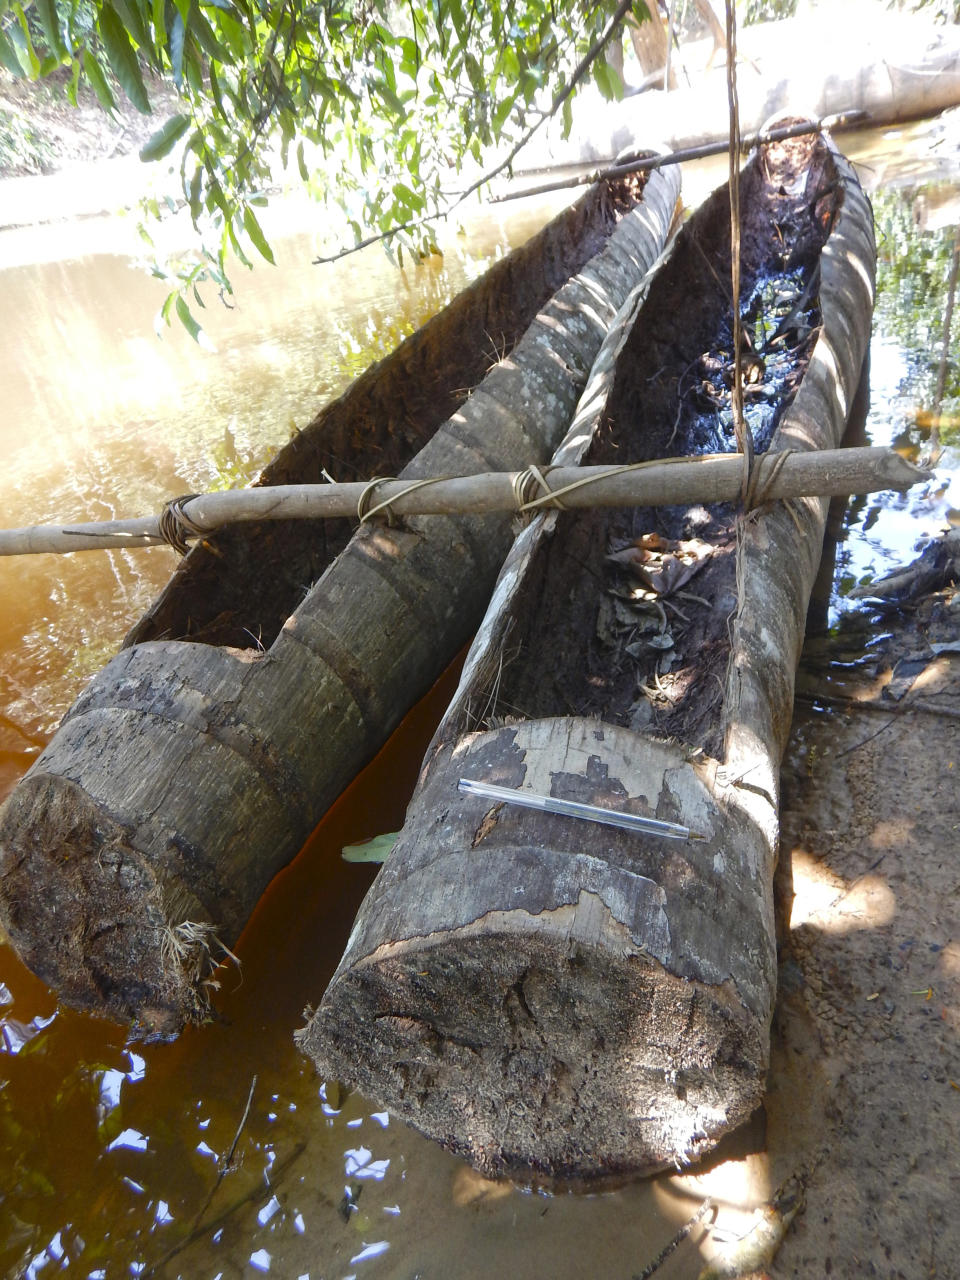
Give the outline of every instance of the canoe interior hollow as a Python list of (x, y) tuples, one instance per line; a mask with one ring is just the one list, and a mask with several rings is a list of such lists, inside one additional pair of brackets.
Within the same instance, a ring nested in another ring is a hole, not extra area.
[[(258, 485), (321, 484), (327, 476), (343, 482), (400, 474), (441, 424), (452, 416), (492, 366), (509, 355), (542, 306), (561, 285), (599, 252), (616, 223), (642, 197), (643, 176), (598, 186), (551, 221), (528, 242), (499, 261), (383, 360), (372, 366), (290, 440), (261, 475)], [(126, 636), (125, 646), (156, 639), (182, 639), (237, 648), (268, 648), (312, 586), (347, 544), (357, 524), (354, 519), (261, 522), (224, 528), (195, 544), (157, 601)]]
[[(552, 536), (543, 539), (488, 686), (471, 700), (469, 729), (557, 715), (595, 716), (612, 723), (672, 736), (717, 758), (722, 754), (723, 683), (730, 650), (729, 622), (737, 607), (735, 508), (730, 505), (692, 505), (561, 513)], [(722, 188), (682, 230), (676, 250), (654, 281), (626, 343), (605, 413), (583, 463), (616, 464), (709, 452), (735, 452), (729, 389), (732, 352), (729, 201)], [(822, 142), (802, 139), (765, 152), (741, 174), (742, 327), (746, 335), (746, 415), (759, 453), (776, 444), (776, 433), (802, 379), (819, 331), (818, 258), (842, 199), (831, 153)]]

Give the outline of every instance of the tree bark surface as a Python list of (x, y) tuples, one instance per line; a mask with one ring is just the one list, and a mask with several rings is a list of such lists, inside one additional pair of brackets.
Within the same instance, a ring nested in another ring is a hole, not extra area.
[[(695, 1160), (760, 1105), (766, 1074), (777, 971), (772, 884), (778, 840), (777, 775), (792, 710), (794, 673), (822, 540), (827, 502), (801, 498), (739, 519), (726, 679), (707, 680), (696, 701), (722, 686), (718, 759), (692, 735), (670, 740), (600, 715), (529, 715), (514, 668), (526, 664), (549, 687), (556, 654), (569, 647), (572, 674), (603, 644), (593, 628), (578, 631), (571, 613), (555, 649), (532, 653), (530, 617), (547, 609), (541, 585), (559, 562), (568, 595), (583, 612), (572, 548), (582, 513), (539, 516), (514, 542), (450, 706), (427, 755), (400, 838), (364, 902), (341, 965), (298, 1040), (323, 1072), (351, 1084), (489, 1174), (535, 1184), (591, 1186)], [(771, 450), (837, 447), (869, 342), (875, 255), (870, 208), (849, 165), (825, 142), (808, 142), (814, 157), (794, 223), (806, 227), (807, 211), (832, 223), (820, 259), (822, 326), (799, 390), (773, 438)], [(683, 824), (702, 838), (684, 841), (629, 833), (460, 793), (461, 777)], [(630, 335), (608, 349), (617, 367), (592, 381), (558, 461), (569, 464), (611, 425), (604, 399), (623, 407), (624, 365), (651, 342), (658, 321), (642, 308)], [(709, 230), (698, 214), (683, 232), (661, 278), (685, 279), (684, 250), (695, 264)], [(761, 160), (774, 207), (798, 176), (773, 148)], [(728, 618), (718, 596), (714, 607), (725, 635)], [(555, 700), (577, 697), (572, 677)], [(642, 399), (633, 407), (640, 422), (651, 417)]]
[[(265, 651), (159, 640), (127, 647), (94, 679), (65, 718), (58, 733), (0, 811), (0, 917), (21, 957), (70, 1004), (136, 1023), (141, 1034), (171, 1034), (207, 1013), (211, 971), (234, 942), (271, 877), (295, 855), (320, 817), (474, 632), (510, 540), (510, 516), (425, 517), (359, 530), (284, 622)], [(567, 427), (604, 332), (631, 286), (655, 261), (674, 216), (679, 182), (656, 176), (593, 258), (544, 304), (521, 340), (403, 470), (404, 478), (515, 467), (548, 457)]]

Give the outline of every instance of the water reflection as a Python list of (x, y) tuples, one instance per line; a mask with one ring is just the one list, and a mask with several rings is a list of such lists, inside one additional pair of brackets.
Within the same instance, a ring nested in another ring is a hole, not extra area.
[[(455, 238), (443, 259), (430, 259), (420, 268), (399, 274), (378, 248), (346, 260), (334, 269), (312, 267), (313, 241), (302, 234), (278, 244), (278, 268), (239, 278), (235, 308), (209, 308), (203, 318), (219, 351), (211, 356), (174, 327), (159, 342), (151, 325), (164, 289), (123, 258), (101, 251), (76, 260), (20, 263), (3, 272), (0, 320), (11, 339), (0, 345), (0, 386), (5, 388), (0, 443), (6, 464), (0, 477), (0, 518), (5, 527), (62, 520), (105, 519), (157, 510), (170, 495), (243, 485), (255, 477), (279, 445), (371, 362), (381, 357), (481, 272), (513, 240), (519, 243), (543, 223), (544, 210), (521, 209), (477, 225), (469, 238)], [(176, 556), (167, 548), (0, 560), (0, 799), (31, 763), (88, 677), (102, 666), (172, 572)], [(16, 260), (16, 232), (4, 232), (0, 254)]]
[(920, 219), (917, 210), (950, 209), (960, 215), (960, 205), (945, 200), (943, 182), (920, 187), (898, 186), (873, 193), (878, 239), (878, 286), (870, 360), (871, 405), (867, 429), (869, 443), (890, 446), (914, 462), (935, 462), (937, 478), (904, 494), (884, 493), (854, 498), (850, 502), (837, 555), (837, 593), (835, 616), (847, 608), (846, 595), (853, 587), (873, 580), (912, 558), (923, 543), (957, 521), (960, 504), (960, 439), (956, 427), (960, 390), (960, 364), (957, 360), (958, 338), (949, 301), (958, 241), (956, 224), (932, 224), (927, 213)]
[[(57, 1008), (51, 993), (0, 947), (0, 1272), (41, 1277), (60, 1269), (87, 1276), (373, 1276), (532, 1274), (624, 1277), (639, 1272), (725, 1177), (741, 1201), (765, 1198), (766, 1159), (759, 1154), (696, 1177), (658, 1179), (597, 1198), (546, 1199), (486, 1183), (355, 1095), (319, 1081), (292, 1044), (292, 1031), (336, 964), (372, 869), (340, 860), (341, 846), (398, 827), (435, 719), (451, 693), (452, 676), (331, 814), (303, 856), (280, 876), (238, 945), (243, 967), (223, 969), (217, 1021), (170, 1044), (130, 1048), (116, 1027)], [(219, 355), (206, 355), (174, 331), (158, 344), (151, 331), (152, 285), (114, 256), (19, 266), (4, 273), (0, 382), (5, 392), (0, 441), (8, 462), (0, 481), (3, 524), (149, 511), (169, 494), (246, 482), (279, 440), (475, 273), (499, 244), (495, 227), (438, 263), (400, 279), (376, 251), (320, 288), (307, 241), (289, 245), (286, 268), (242, 281), (237, 310), (208, 319)], [(0, 796), (25, 771), (88, 675), (100, 666), (170, 572), (173, 553), (161, 550), (0, 561)], [(954, 244), (954, 224), (934, 225), (952, 207), (946, 189), (903, 185), (929, 164), (929, 127), (904, 147), (903, 133), (862, 140), (864, 173), (888, 178), (877, 208), (885, 230), (873, 363), (869, 438), (918, 454), (926, 446), (936, 378), (929, 359), (941, 336), (947, 246)], [(954, 487), (958, 382), (955, 339), (940, 414), (946, 467), (921, 494), (857, 500), (845, 518), (836, 572), (841, 590), (911, 554), (917, 538), (938, 530), (960, 504)], [(660, 1272), (667, 1280), (693, 1271), (691, 1244)], [(517, 238), (533, 228), (535, 215), (512, 228)]]

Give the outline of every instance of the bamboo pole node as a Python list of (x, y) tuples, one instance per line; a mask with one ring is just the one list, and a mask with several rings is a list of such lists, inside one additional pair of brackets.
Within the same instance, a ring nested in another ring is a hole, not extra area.
[(182, 556), (186, 555), (189, 549), (187, 537), (201, 538), (211, 531), (192, 520), (184, 510), (184, 504), (202, 495), (193, 492), (170, 500), (164, 506), (158, 518), (159, 537)]

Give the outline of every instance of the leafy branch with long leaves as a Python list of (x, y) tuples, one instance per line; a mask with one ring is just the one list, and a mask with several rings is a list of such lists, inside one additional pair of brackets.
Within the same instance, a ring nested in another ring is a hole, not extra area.
[(121, 90), (140, 111), (149, 112), (152, 79), (165, 78), (177, 87), (178, 107), (141, 150), (142, 159), (179, 164), (180, 203), (188, 208), (195, 232), (192, 250), (173, 261), (153, 260), (153, 270), (172, 286), (161, 313), (168, 323), (175, 313), (197, 339), (202, 335), (192, 307), (203, 304), (200, 285), (211, 284), (227, 299), (232, 259), (274, 258), (257, 213), (270, 191), (287, 178), (297, 178), (321, 201), (338, 212), (335, 236), (351, 236), (355, 245), (382, 237), (398, 259), (435, 251), (433, 222), (463, 200), (465, 170), (477, 187), (492, 154), (506, 154), (543, 119), (556, 111), (570, 129), (572, 89), (589, 74), (606, 98), (620, 96), (620, 79), (600, 54), (628, 10), (646, 19), (647, 5), (601, 0), (579, 4), (549, 0), (359, 0), (354, 4), (322, 0), (114, 0), (0, 0), (0, 63), (15, 74), (37, 79), (68, 68), (67, 93), (75, 103), (79, 84), (88, 83), (106, 111), (114, 111)]

